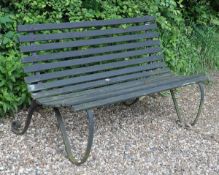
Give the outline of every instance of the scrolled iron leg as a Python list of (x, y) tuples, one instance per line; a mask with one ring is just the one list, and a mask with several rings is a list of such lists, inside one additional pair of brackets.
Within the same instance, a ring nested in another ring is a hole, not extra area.
[(196, 124), (201, 113), (201, 110), (204, 103), (204, 92), (205, 94), (204, 89), (204, 84), (200, 82), (199, 84), (198, 82), (198, 84), (200, 91), (200, 101), (199, 105), (198, 112), (194, 120), (191, 124), (191, 126), (194, 126)]
[(87, 146), (83, 156), (81, 159), (81, 160), (76, 159), (74, 155), (72, 153), (70, 144), (66, 130), (65, 126), (64, 125), (64, 121), (58, 109), (59, 108), (54, 108), (56, 119), (57, 117), (58, 125), (59, 127), (61, 132), (67, 155), (68, 159), (74, 164), (79, 165), (83, 163), (88, 159), (91, 149), (93, 141), (94, 131), (94, 126), (93, 111), (91, 110), (87, 110), (88, 128), (89, 133), (88, 136)]
[(26, 119), (24, 127), (21, 130), (21, 125), (20, 121), (17, 120), (13, 121), (12, 120), (11, 128), (12, 132), (13, 132), (18, 135), (20, 135), (24, 134), (27, 130), (30, 124), (32, 117), (33, 113), (38, 105), (34, 100), (33, 100), (28, 110), (28, 114)]
[(200, 101), (198, 111), (194, 120), (194, 121), (189, 124), (186, 124), (182, 118), (181, 115), (181, 113), (180, 113), (177, 101), (175, 97), (175, 89), (172, 89), (170, 90), (172, 98), (175, 108), (178, 118), (180, 126), (187, 127), (189, 127), (189, 125), (194, 126), (196, 124), (201, 113), (201, 111), (204, 101), (204, 84), (200, 82), (198, 83), (197, 83), (199, 87), (200, 93)]
[(185, 126), (185, 123), (181, 116), (178, 105), (175, 95), (175, 89), (171, 89), (170, 91), (174, 105), (178, 118), (178, 124), (183, 127)]

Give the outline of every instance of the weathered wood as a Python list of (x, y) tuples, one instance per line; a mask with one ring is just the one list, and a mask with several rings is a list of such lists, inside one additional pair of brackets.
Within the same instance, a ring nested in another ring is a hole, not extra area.
[(59, 78), (67, 76), (73, 76), (88, 73), (93, 73), (99, 71), (103, 71), (114, 68), (120, 68), (129, 66), (134, 65), (141, 64), (149, 62), (162, 60), (164, 58), (160, 55), (154, 55), (152, 56), (146, 57), (133, 59), (131, 60), (125, 60), (111, 63), (101, 64), (94, 65), (86, 67), (82, 67), (68, 70), (58, 71), (49, 73), (39, 74), (41, 75), (36, 75), (25, 77), (25, 81), (28, 83), (33, 83), (35, 82), (48, 80), (52, 79)]
[(121, 24), (136, 23), (143, 23), (149, 21), (154, 21), (155, 18), (152, 16), (143, 16), (145, 17), (129, 18), (118, 19), (106, 20), (86, 21), (80, 22), (64, 23), (60, 23), (54, 24), (56, 23), (44, 24), (35, 24), (19, 25), (17, 30), (20, 32), (30, 32), (35, 31), (50, 30), (65, 29), (80, 28), (89, 27), (106, 26), (117, 25)]
[(24, 63), (28, 63), (44, 61), (49, 61), (53, 60), (62, 59), (68, 58), (81, 56), (98, 54), (103, 53), (109, 52), (122, 51), (122, 50), (140, 48), (148, 46), (158, 46), (160, 45), (160, 41), (158, 40), (146, 40), (148, 41), (130, 43), (126, 44), (119, 44), (115, 45), (96, 48), (94, 48), (83, 50), (69, 51), (61, 52), (39, 55), (29, 56), (22, 59), (23, 64)]
[(193, 83), (206, 81), (206, 78), (207, 77), (198, 75), (199, 76), (189, 77), (178, 77), (172, 78), (168, 81), (161, 82), (156, 84), (152, 84), (146, 85), (142, 89), (135, 91), (137, 90), (133, 90), (133, 92), (126, 93), (121, 95), (116, 95), (116, 96), (98, 100), (92, 101), (93, 102), (82, 103), (78, 105), (73, 105), (74, 110), (77, 111), (91, 108), (100, 106), (114, 103), (119, 102), (130, 99), (142, 96), (153, 93), (159, 92), (170, 89), (174, 88), (181, 87), (188, 84), (193, 84)]
[(40, 41), (51, 40), (67, 39), (72, 38), (78, 38), (96, 36), (109, 35), (118, 34), (122, 34), (132, 32), (146, 31), (147, 30), (155, 29), (157, 28), (156, 24), (148, 24), (150, 25), (132, 26), (124, 29), (122, 28), (116, 28), (101, 30), (91, 30), (79, 32), (70, 32), (60, 33), (42, 34), (38, 34), (32, 35), (34, 34), (23, 35), (19, 36), (19, 41), (22, 42)]
[(155, 38), (159, 36), (160, 35), (156, 32), (146, 32), (148, 33), (140, 34), (126, 35), (113, 37), (109, 37), (93, 39), (85, 40), (81, 40), (69, 42), (48, 43), (46, 44), (34, 44), (27, 46), (21, 46), (20, 49), (23, 52), (34, 52), (39, 51), (54, 50), (59, 49), (76, 47), (83, 46), (89, 46), (102, 44), (113, 43), (137, 40), (145, 38)]
[[(161, 50), (161, 48), (157, 47), (154, 47), (145, 49), (130, 51), (118, 53), (109, 54), (105, 55), (88, 57), (85, 58), (73, 59), (65, 61), (59, 61), (50, 63), (40, 64), (35, 64), (30, 66), (26, 66), (24, 69), (25, 73), (33, 72), (37, 71), (48, 70), (56, 68), (60, 68), (64, 67), (75, 66), (93, 63), (99, 63), (105, 61), (113, 60), (117, 60), (121, 58), (125, 58), (130, 57), (142, 55), (152, 53), (160, 52)], [(145, 61), (147, 61), (146, 58)]]
[(109, 71), (87, 75), (77, 77), (73, 78), (66, 78), (61, 80), (57, 80), (50, 82), (42, 83), (34, 85), (35, 84), (29, 85), (28, 84), (28, 89), (33, 92), (36, 91), (48, 89), (56, 87), (66, 86), (67, 85), (76, 84), (88, 81), (92, 81), (104, 78), (110, 78), (114, 76), (124, 75), (125, 74), (129, 74), (137, 72), (139, 72), (147, 70), (152, 70), (158, 68), (160, 68), (166, 66), (162, 63), (154, 63), (152, 64), (140, 66), (136, 66), (125, 68), (121, 68), (123, 69)]
[(111, 81), (105, 81), (105, 79), (94, 81), (82, 83), (76, 85), (72, 85), (66, 86), (60, 88), (50, 89), (46, 91), (32, 92), (32, 96), (36, 99), (63, 94), (71, 92), (77, 92), (89, 89), (105, 86), (113, 84), (120, 83), (128, 81), (132, 81), (137, 79), (141, 79), (145, 77), (153, 76), (163, 74), (168, 74), (170, 73), (169, 69), (165, 68), (161, 69), (152, 71), (147, 71), (134, 73), (130, 75), (124, 75), (116, 77), (111, 78)]
[(67, 104), (71, 103), (71, 105), (81, 104), (82, 103), (90, 101), (95, 101), (100, 99), (104, 99), (113, 96), (115, 96), (134, 91), (135, 90), (141, 89), (145, 87), (145, 85), (151, 84), (149, 85), (151, 85), (157, 82), (163, 82), (171, 78), (171, 77), (174, 78), (173, 75), (169, 74), (164, 74), (160, 76), (156, 76), (148, 78), (144, 78), (141, 80), (127, 81), (129, 82), (119, 83), (115, 84), (88, 90), (82, 91), (80, 92), (70, 93), (44, 98), (39, 99), (40, 102), (47, 104), (55, 104), (53, 105), (62, 104)]

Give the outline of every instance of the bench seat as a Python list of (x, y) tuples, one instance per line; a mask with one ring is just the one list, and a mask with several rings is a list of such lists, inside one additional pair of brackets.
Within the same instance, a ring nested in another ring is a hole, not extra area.
[[(117, 102), (125, 101), (131, 99), (140, 97), (146, 95), (184, 86), (190, 84), (201, 82), (207, 80), (207, 77), (204, 75), (197, 75), (186, 77), (188, 76), (175, 76), (170, 73), (166, 73), (161, 75), (148, 78), (143, 78), (140, 80), (134, 80), (126, 82), (114, 84), (96, 88), (71, 93), (71, 92), (59, 95), (51, 96), (45, 96), (41, 98), (36, 98), (39, 103), (48, 106), (56, 107), (61, 106), (70, 106), (76, 111), (80, 110), (84, 110), (104, 105), (113, 104)], [(105, 80), (99, 80), (102, 81), (107, 81)]]

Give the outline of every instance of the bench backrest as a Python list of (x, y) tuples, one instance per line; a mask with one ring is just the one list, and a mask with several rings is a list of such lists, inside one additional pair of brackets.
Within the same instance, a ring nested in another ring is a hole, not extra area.
[(29, 74), (25, 79), (29, 89), (32, 93), (41, 91), (50, 90), (51, 92), (60, 91), (66, 92), (73, 88), (77, 91), (79, 89), (102, 86), (109, 84), (136, 79), (151, 75), (163, 73), (168, 71), (165, 67), (161, 52), (160, 44), (158, 37), (157, 28), (154, 17), (150, 16), (143, 16), (145, 17), (118, 19), (114, 20), (103, 20), (67, 23), (49, 24), (18, 25), (18, 31), (21, 32), (19, 39), (22, 44), (20, 50), (25, 54), (22, 60), (25, 64), (24, 71)]

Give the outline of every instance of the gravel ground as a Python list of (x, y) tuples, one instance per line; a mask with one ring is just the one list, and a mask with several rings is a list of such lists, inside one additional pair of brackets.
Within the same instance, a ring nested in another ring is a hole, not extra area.
[[(0, 175), (15, 174), (26, 174), (31, 175), (52, 174), (75, 175), (90, 174), (94, 175), (99, 174), (125, 174), (129, 175), (146, 174), (202, 174), (219, 175), (219, 73), (216, 73), (212, 76), (214, 83), (208, 86), (206, 90), (206, 98), (204, 108), (201, 116), (196, 126), (189, 130), (181, 128), (175, 123), (177, 117), (170, 97), (167, 93), (165, 96), (146, 97), (131, 107), (127, 107), (121, 104), (95, 109), (96, 121), (96, 128), (93, 146), (91, 154), (87, 162), (79, 167), (71, 164), (65, 157), (65, 153), (63, 143), (60, 135), (60, 131), (57, 129), (56, 122), (53, 111), (49, 109), (40, 109), (34, 113), (33, 120), (27, 133), (22, 136), (17, 136), (10, 131), (10, 125), (12, 117), (1, 120), (0, 125)], [(72, 112), (68, 109), (62, 107), (61, 111), (67, 124), (67, 129), (71, 139), (75, 146), (73, 150), (79, 150), (84, 147), (80, 143), (86, 143), (86, 121), (84, 112), (76, 113)], [(179, 91), (177, 98), (187, 120), (195, 114), (199, 97), (197, 86), (188, 86)], [(18, 118), (27, 115), (26, 108), (15, 115)]]

